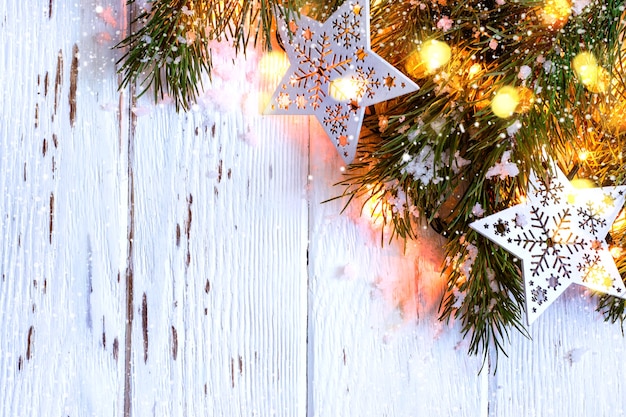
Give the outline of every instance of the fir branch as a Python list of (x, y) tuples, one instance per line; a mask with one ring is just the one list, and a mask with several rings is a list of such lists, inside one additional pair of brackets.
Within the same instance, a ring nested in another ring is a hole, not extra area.
[[(412, 238), (420, 224), (417, 214), (449, 239), (446, 251), (448, 262), (448, 290), (441, 303), (441, 320), (461, 320), (463, 332), (470, 338), (470, 353), (486, 353), (490, 345), (503, 352), (511, 328), (516, 329), (527, 335), (522, 322), (524, 299), (520, 269), (510, 254), (470, 230), (467, 225), (474, 220), (477, 207), (489, 215), (510, 206), (525, 192), (530, 170), (542, 172), (546, 156), (561, 161), (569, 172), (572, 168), (570, 161), (577, 161), (581, 149), (588, 149), (595, 157), (578, 162), (581, 171), (595, 171), (603, 182), (615, 183), (626, 178), (621, 170), (624, 126), (607, 133), (610, 117), (601, 114), (589, 120), (608, 95), (624, 100), (624, 62), (619, 45), (624, 36), (622, 3), (610, 0), (602, 7), (590, 7), (578, 15), (549, 25), (542, 18), (544, 3), (530, 0), (500, 4), (470, 1), (449, 5), (444, 1), (430, 3), (382, 1), (372, 9), (373, 44), (376, 52), (398, 67), (410, 66), (410, 56), (425, 41), (435, 38), (447, 42), (453, 50), (451, 62), (434, 73), (412, 73), (421, 87), (420, 91), (401, 100), (377, 106), (374, 114), (366, 118), (367, 133), (361, 138), (359, 160), (350, 167), (343, 184), (345, 197), (377, 200), (392, 213), (389, 222), (398, 236)], [(613, 75), (609, 85), (622, 85), (608, 94), (593, 93), (578, 80), (571, 66), (572, 59), (582, 51), (591, 51)], [(495, 116), (489, 107), (492, 95), (503, 86), (525, 87), (535, 99), (523, 104), (511, 119), (502, 119)], [(500, 161), (505, 150), (511, 151), (513, 160), (521, 170), (518, 176), (503, 180), (486, 178), (487, 170)], [(599, 303), (610, 319), (624, 321), (626, 303), (604, 296)], [(454, 23), (447, 32), (436, 26), (444, 16)], [(465, 269), (458, 268), (468, 259), (468, 247), (478, 248)], [(397, 208), (397, 196), (406, 196), (404, 207)], [(531, 70), (523, 79), (518, 75), (523, 66)], [(625, 277), (626, 261), (620, 261), (620, 270)], [(461, 160), (471, 161), (470, 165), (458, 167)], [(373, 184), (384, 184), (384, 194)], [(602, 133), (588, 136), (589, 128)], [(475, 63), (479, 71), (469, 71)], [(521, 126), (512, 130), (514, 122)]]
[[(121, 77), (120, 89), (139, 80), (141, 95), (152, 89), (155, 101), (164, 98), (166, 94), (174, 99), (177, 109), (189, 109), (202, 91), (205, 75), (210, 78), (212, 66), (211, 54), (213, 42), (228, 42), (240, 53), (245, 52), (251, 38), (256, 43), (260, 38), (264, 47), (269, 48), (271, 44), (273, 15), (280, 7), (287, 17), (301, 6), (302, 0), (153, 0), (131, 21), (132, 32), (115, 47), (126, 50), (118, 63)], [(136, 0), (129, 0), (130, 5)]]

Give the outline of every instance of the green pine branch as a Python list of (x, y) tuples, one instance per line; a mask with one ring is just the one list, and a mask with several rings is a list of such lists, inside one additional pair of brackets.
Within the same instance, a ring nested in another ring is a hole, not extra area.
[[(382, 208), (384, 222), (392, 227), (391, 237), (414, 238), (424, 221), (448, 238), (446, 270), (448, 283), (440, 308), (441, 320), (459, 320), (472, 354), (486, 354), (491, 346), (504, 353), (511, 329), (525, 334), (523, 281), (518, 263), (511, 255), (471, 230), (468, 225), (483, 211), (486, 216), (510, 206), (525, 194), (529, 171), (540, 170), (546, 156), (560, 161), (564, 171), (591, 179), (600, 185), (625, 184), (626, 174), (622, 169), (626, 127), (618, 111), (626, 112), (626, 59), (622, 44), (626, 36), (623, 0), (608, 0), (569, 16), (567, 20), (550, 26), (542, 18), (543, 1), (527, 0), (501, 2), (478, 0), (455, 2), (447, 0), (382, 1), (372, 4), (371, 17), (372, 47), (378, 54), (413, 77), (420, 86), (420, 91), (393, 101), (376, 105), (373, 113), (365, 119), (358, 155), (341, 184), (348, 201), (374, 199), (373, 206)], [(202, 92), (203, 82), (212, 73), (211, 46), (213, 41), (227, 41), (242, 53), (251, 43), (271, 47), (274, 14), (279, 11), (289, 14), (299, 11), (323, 21), (344, 1), (340, 0), (308, 2), (301, 0), (203, 0), (154, 0), (132, 20), (133, 31), (118, 46), (126, 51), (118, 63), (123, 86), (138, 82), (142, 94), (151, 90), (155, 100), (171, 95), (179, 108), (188, 109)], [(422, 43), (433, 38), (445, 42), (452, 48), (452, 59), (444, 68), (431, 72), (415, 71), (414, 54)], [(580, 82), (571, 66), (572, 59), (582, 51), (593, 52), (608, 78), (604, 91), (591, 91)], [(492, 96), (503, 86), (525, 87), (527, 93), (516, 114), (506, 120), (495, 116), (489, 106)], [(598, 307), (609, 321), (626, 321), (626, 302), (610, 296), (599, 296)], [(519, 175), (508, 178), (486, 178), (487, 171), (501, 160), (506, 151), (521, 170)], [(626, 249), (626, 226), (611, 233), (612, 244)], [(616, 259), (620, 273), (626, 278), (626, 255)], [(442, 20), (452, 24), (446, 31), (441, 26)], [(580, 157), (582, 150), (589, 154), (588, 158)]]
[[(424, 40), (440, 39), (452, 47), (452, 61), (436, 73), (417, 76), (420, 92), (376, 107), (376, 112), (366, 119), (367, 133), (361, 137), (359, 159), (351, 167), (342, 183), (345, 197), (380, 200), (392, 217), (388, 221), (395, 235), (411, 239), (422, 218), (450, 240), (446, 248), (448, 287), (441, 304), (441, 320), (460, 320), (463, 333), (470, 339), (470, 353), (486, 354), (489, 346), (496, 346), (496, 352), (504, 352), (510, 329), (516, 329), (526, 335), (523, 316), (525, 305), (520, 267), (510, 254), (469, 229), (477, 207), (487, 216), (515, 204), (517, 197), (525, 194), (528, 174), (532, 169), (541, 171), (546, 156), (561, 161), (566, 172), (577, 170), (604, 185), (625, 183), (622, 165), (624, 134), (606, 127), (614, 101), (624, 100), (624, 57), (620, 47), (624, 34), (623, 2), (614, 0), (571, 17), (562, 27), (548, 27), (541, 18), (541, 8), (544, 3), (530, 0), (500, 4), (469, 1), (449, 5), (445, 2), (381, 2), (372, 10), (373, 46), (379, 54), (400, 68), (410, 67), (410, 55)], [(571, 67), (572, 59), (582, 51), (591, 51), (611, 76), (610, 86), (623, 86), (601, 94), (585, 89)], [(527, 87), (535, 97), (525, 110), (505, 119), (496, 118), (489, 107), (490, 99), (499, 88), (507, 85)], [(513, 178), (486, 178), (487, 170), (500, 161), (505, 151), (509, 151), (521, 174)], [(601, 296), (599, 306), (609, 320), (624, 322), (626, 302), (609, 296)], [(409, 162), (420, 159), (431, 172), (427, 175), (410, 171)], [(454, 23), (446, 33), (435, 25), (444, 15)], [(483, 69), (468, 81), (468, 68), (475, 63)], [(468, 165), (455, 168), (455, 155), (469, 161)], [(595, 157), (580, 162), (579, 153), (585, 149)], [(532, 71), (524, 81), (518, 75), (523, 66)], [(516, 120), (522, 127), (512, 135), (508, 130)], [(625, 278), (626, 261), (620, 259), (617, 264)], [(624, 248), (626, 240), (615, 235), (613, 240)], [(383, 190), (371, 184), (385, 184)], [(398, 207), (399, 196), (406, 203)]]
[[(155, 102), (169, 95), (174, 99), (177, 109), (187, 110), (195, 102), (202, 90), (206, 77), (210, 78), (212, 68), (211, 41), (229, 42), (241, 54), (251, 45), (261, 42), (264, 47), (269, 48), (272, 40), (272, 25), (275, 11), (280, 9), (288, 16), (301, 7), (304, 0), (152, 0), (132, 21), (130, 34), (116, 46), (126, 51), (118, 62), (122, 88), (134, 83), (139, 83), (140, 95), (149, 91), (153, 93)], [(130, 0), (129, 4), (134, 4), (136, 0)]]

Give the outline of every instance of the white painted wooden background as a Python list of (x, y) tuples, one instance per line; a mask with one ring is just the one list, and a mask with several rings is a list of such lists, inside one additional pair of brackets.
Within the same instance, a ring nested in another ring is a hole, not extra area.
[(127, 30), (130, 11), (124, 0), (0, 0), (0, 191), (1, 238), (0, 263), (0, 416), (384, 416), (613, 416), (625, 414), (625, 342), (618, 325), (605, 324), (594, 310), (594, 302), (580, 289), (570, 290), (531, 327), (532, 341), (512, 333), (509, 357), (500, 357), (496, 374), (490, 362), (480, 374), (481, 358), (470, 357), (457, 325), (446, 326), (435, 320), (443, 283), (437, 272), (441, 241), (430, 234), (410, 245), (405, 255), (398, 244), (380, 248), (378, 233), (352, 211), (340, 215), (343, 202), (320, 203), (342, 191), (331, 185), (341, 178), (341, 163), (314, 119), (258, 116), (252, 109), (259, 98), (254, 92), (271, 90), (271, 81), (259, 77), (254, 53), (245, 65), (230, 67), (226, 56), (216, 83), (195, 111), (178, 115), (169, 103), (154, 107), (148, 99), (133, 100), (131, 90), (118, 91), (114, 62), (121, 54), (111, 48)]

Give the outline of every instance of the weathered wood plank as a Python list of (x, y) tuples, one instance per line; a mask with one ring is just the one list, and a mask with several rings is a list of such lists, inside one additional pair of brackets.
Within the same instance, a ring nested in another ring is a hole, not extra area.
[(454, 416), (481, 416), (488, 406), (482, 395), (487, 375), (479, 376), (481, 358), (469, 357), (456, 327), (447, 328), (435, 320), (443, 282), (437, 270), (442, 260), (440, 239), (424, 231), (424, 239), (409, 245), (405, 254), (401, 244), (393, 244), (380, 248), (380, 232), (371, 228), (371, 223), (358, 215), (358, 201), (343, 215), (339, 214), (345, 202), (340, 200), (320, 204), (325, 200), (340, 194), (342, 190), (331, 185), (341, 179), (341, 162), (317, 122), (312, 120), (311, 166), (309, 284), (309, 416), (398, 416), (421, 415)]
[(176, 115), (171, 105), (152, 110), (148, 104), (137, 106), (138, 117), (134, 140), (133, 174), (135, 179), (134, 292), (132, 415), (304, 416), (306, 404), (306, 261), (307, 234), (305, 188), (307, 174), (306, 131), (285, 127), (292, 120), (263, 118), (241, 111), (242, 92), (255, 89), (246, 73), (241, 73), (241, 60), (234, 66), (225, 59), (217, 68), (215, 79), (228, 78), (227, 84), (207, 92), (207, 98), (196, 111)]
[[(508, 358), (501, 356), (496, 375), (478, 375), (481, 359), (468, 357), (457, 328), (440, 325), (435, 317), (442, 284), (433, 268), (442, 256), (432, 249), (438, 238), (428, 235), (404, 252), (398, 244), (379, 248), (379, 235), (356, 215), (339, 215), (343, 202), (320, 203), (342, 191), (331, 186), (340, 179), (340, 161), (315, 121), (304, 118), (261, 118), (242, 111), (241, 101), (258, 86), (243, 87), (253, 77), (254, 55), (246, 71), (218, 65), (218, 82), (195, 112), (177, 116), (167, 104), (155, 107), (147, 102), (136, 107), (137, 125), (130, 139), (128, 97), (119, 94), (113, 64), (118, 52), (109, 50), (125, 29), (125, 1), (107, 0), (94, 4), (45, 1), (36, 6), (19, 0), (0, 0), (0, 85), (2, 89), (0, 121), (0, 237), (0, 415), (125, 415), (147, 415), (370, 416), (442, 415), (467, 416), (624, 415), (621, 357), (625, 344), (618, 326), (603, 323), (579, 289), (568, 290), (531, 329), (532, 341), (513, 334)], [(314, 134), (308, 151), (309, 130)]]
[(624, 397), (626, 365), (623, 359), (626, 346), (619, 324), (605, 323), (600, 315), (594, 311), (595, 305), (583, 287), (571, 287), (529, 328), (532, 340), (524, 338), (517, 334), (512, 337), (509, 358), (501, 358), (490, 395), (494, 400), (490, 415), (497, 416), (521, 415), (528, 416), (547, 416), (551, 415), (608, 417), (626, 415)]
[[(126, 244), (122, 233), (126, 220), (124, 152), (119, 145), (123, 132), (121, 120), (115, 111), (107, 112), (101, 109), (106, 103), (119, 101), (110, 45), (99, 37), (97, 33), (109, 33), (112, 40), (117, 29), (103, 22), (94, 10), (75, 3), (55, 2), (34, 4), (16, 0), (6, 0), (0, 8), (0, 53), (2, 100), (0, 118), (0, 189), (2, 193), (0, 201), (2, 248), (0, 254), (1, 279), (0, 284), (0, 415), (115, 415), (120, 408), (123, 376), (117, 349), (123, 336), (123, 306), (120, 301), (124, 286), (118, 282), (118, 275), (125, 262)], [(113, 7), (117, 2), (103, 0), (102, 5)]]

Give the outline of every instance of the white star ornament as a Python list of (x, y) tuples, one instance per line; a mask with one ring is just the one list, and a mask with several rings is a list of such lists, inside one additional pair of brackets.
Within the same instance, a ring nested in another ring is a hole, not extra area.
[(275, 91), (265, 112), (267, 114), (294, 115), (315, 115), (334, 145), (347, 164), (355, 158), (358, 139), (366, 106), (392, 99), (420, 89), (415, 83), (371, 50), (370, 43), (369, 2), (364, 0), (344, 2), (323, 24), (305, 16), (301, 16), (288, 23), (278, 19), (278, 30), (290, 62), (290, 67)]
[(529, 179), (529, 189), (525, 202), (473, 222), (470, 227), (519, 258), (522, 262), (528, 324), (532, 324), (564, 290), (572, 284), (578, 284), (593, 290), (626, 299), (626, 289), (610, 252), (606, 237), (624, 203), (626, 186), (576, 189), (559, 168), (553, 163), (551, 174), (545, 180), (532, 172)]

